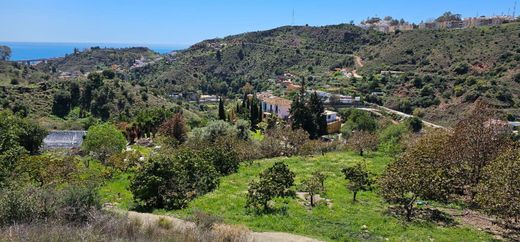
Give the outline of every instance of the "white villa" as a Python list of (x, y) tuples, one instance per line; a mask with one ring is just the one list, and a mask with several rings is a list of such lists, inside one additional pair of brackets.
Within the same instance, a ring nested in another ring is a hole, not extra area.
[(259, 95), (258, 93), (258, 98), (261, 102), (261, 106), (263, 114), (264, 113), (268, 113), (276, 115), (281, 119), (285, 120), (289, 118), (289, 112), (291, 105), (292, 101), (279, 97), (275, 96), (270, 93), (260, 93)]

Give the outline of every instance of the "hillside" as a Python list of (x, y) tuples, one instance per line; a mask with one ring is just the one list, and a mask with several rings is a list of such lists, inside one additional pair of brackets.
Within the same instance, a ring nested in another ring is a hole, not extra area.
[[(520, 23), (511, 23), (495, 27), (473, 28), (457, 30), (417, 30), (385, 34), (371, 30), (367, 31), (351, 25), (340, 25), (319, 27), (297, 26), (288, 26), (266, 31), (253, 32), (200, 42), (171, 58), (134, 72), (134, 78), (145, 80), (151, 87), (160, 88), (162, 92), (201, 91), (205, 93), (218, 93), (233, 95), (247, 82), (251, 82), (259, 91), (278, 88), (272, 80), (286, 71), (308, 79), (308, 85), (320, 89), (337, 91), (343, 89), (344, 94), (360, 94), (371, 100), (402, 111), (411, 113), (416, 108), (425, 109), (426, 118), (449, 125), (454, 118), (468, 110), (476, 99), (483, 98), (508, 113), (519, 115), (518, 108), (520, 104), (520, 70), (518, 66), (520, 59)], [(338, 77), (333, 68), (357, 69), (364, 78), (359, 81)], [(401, 71), (404, 73), (391, 76), (381, 76), (380, 71)], [(386, 96), (382, 98), (369, 97), (369, 93), (383, 91)], [(355, 58), (360, 58), (360, 63), (356, 63)]]
[[(359, 193), (359, 202), (352, 202), (352, 193), (346, 189), (347, 182), (341, 173), (341, 169), (364, 159), (368, 162), (369, 170), (375, 174), (380, 174), (392, 159), (383, 155), (374, 153), (364, 158), (349, 152), (328, 153), (324, 156), (280, 158), (254, 161), (251, 165), (243, 164), (237, 173), (223, 178), (218, 189), (196, 199), (185, 209), (177, 211), (167, 211), (159, 210), (154, 212), (181, 218), (187, 218), (199, 210), (223, 218), (225, 223), (234, 224), (243, 224), (254, 231), (275, 231), (303, 235), (325, 241), (423, 241), (427, 240), (444, 241), (492, 241), (491, 236), (463, 225), (440, 226), (430, 222), (417, 222), (406, 224), (396, 218), (386, 214), (387, 206), (375, 191)], [(296, 173), (295, 185), (297, 192), (302, 181), (316, 171), (323, 172), (326, 176), (324, 198), (331, 200), (328, 204), (322, 202), (312, 210), (305, 206), (300, 198), (276, 199), (276, 212), (270, 214), (256, 215), (247, 213), (245, 209), (247, 191), (249, 182), (256, 179), (258, 174), (278, 161), (283, 161), (290, 169)], [(101, 195), (105, 198), (104, 202), (117, 202), (124, 207), (132, 203), (132, 195), (128, 190), (128, 176), (117, 177), (102, 188)], [(120, 194), (116, 198), (115, 193)]]
[(53, 59), (45, 63), (41, 63), (37, 65), (37, 68), (48, 73), (57, 74), (61, 72), (79, 72), (84, 73), (94, 71), (103, 70), (109, 68), (127, 70), (134, 65), (139, 65), (138, 61), (143, 63), (150, 62), (160, 57), (160, 55), (145, 47), (121, 48), (122, 49), (93, 47), (83, 51), (75, 51), (74, 53), (61, 58)]

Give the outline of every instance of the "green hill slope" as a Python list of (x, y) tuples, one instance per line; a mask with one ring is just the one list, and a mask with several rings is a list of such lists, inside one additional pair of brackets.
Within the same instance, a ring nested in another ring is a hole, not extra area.
[[(253, 83), (258, 90), (275, 89), (279, 87), (267, 80), (286, 72), (309, 78), (308, 84), (326, 90), (330, 81), (341, 84), (337, 87), (367, 96), (374, 91), (382, 91), (387, 95), (379, 101), (387, 106), (409, 112), (417, 108), (426, 108), (428, 118), (447, 122), (469, 109), (475, 99), (484, 98), (502, 110), (519, 115), (520, 95), (520, 23), (516, 22), (499, 26), (456, 30), (417, 30), (387, 34), (374, 31), (366, 31), (351, 25), (341, 25), (318, 27), (296, 26), (242, 34), (224, 38), (204, 41), (170, 58), (134, 72), (134, 78), (147, 81), (149, 85), (165, 92), (198, 91), (233, 95), (247, 82)], [(350, 81), (338, 78), (331, 70), (338, 67), (356, 70), (365, 77), (359, 81)], [(405, 73), (395, 76), (380, 76), (381, 71), (401, 71)], [(359, 56), (364, 62), (364, 67), (355, 66), (354, 56)]]
[[(214, 215), (223, 217), (226, 223), (237, 224), (244, 224), (256, 231), (280, 231), (303, 235), (329, 241), (396, 241), (492, 241), (491, 237), (483, 232), (460, 225), (443, 227), (432, 223), (422, 222), (405, 223), (391, 216), (384, 214), (388, 205), (374, 191), (359, 193), (357, 203), (352, 203), (352, 193), (346, 189), (346, 181), (341, 173), (341, 169), (364, 159), (359, 156), (345, 152), (338, 152), (315, 157), (278, 158), (256, 161), (249, 165), (243, 165), (238, 173), (222, 178), (219, 188), (215, 191), (196, 199), (184, 210), (173, 212), (167, 212), (176, 216), (185, 217), (190, 216), (192, 212), (201, 210)], [(256, 215), (246, 213), (245, 207), (248, 184), (251, 180), (257, 179), (257, 175), (277, 161), (284, 161), (296, 175), (295, 182), (297, 187), (303, 179), (311, 176), (313, 171), (320, 171), (327, 175), (325, 183), (326, 193), (322, 196), (331, 200), (329, 205), (322, 204), (310, 210), (298, 199), (276, 200), (276, 206), (281, 210), (272, 214)], [(391, 162), (391, 158), (374, 154), (364, 158), (369, 162), (368, 167), (370, 171), (376, 174), (380, 174), (386, 165)]]

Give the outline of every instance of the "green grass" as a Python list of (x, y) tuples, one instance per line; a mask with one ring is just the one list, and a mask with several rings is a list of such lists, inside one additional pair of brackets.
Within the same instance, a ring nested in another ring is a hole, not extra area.
[(118, 208), (126, 209), (130, 209), (133, 204), (133, 196), (129, 189), (130, 182), (129, 178), (130, 174), (126, 173), (119, 173), (106, 183), (100, 188), (99, 193), (101, 197), (103, 203), (117, 203)]
[[(201, 210), (211, 214), (223, 217), (226, 223), (237, 224), (244, 224), (255, 231), (276, 231), (294, 233), (328, 241), (355, 241), (364, 240), (383, 241), (387, 240), (394, 241), (490, 241), (492, 237), (485, 233), (461, 226), (449, 227), (441, 227), (428, 223), (406, 223), (395, 218), (383, 214), (388, 206), (375, 192), (364, 192), (358, 195), (359, 202), (352, 203), (352, 193), (345, 188), (346, 182), (340, 172), (341, 168), (362, 160), (366, 159), (369, 169), (376, 174), (380, 174), (391, 159), (378, 154), (372, 154), (365, 158), (347, 152), (328, 153), (324, 156), (308, 157), (279, 158), (257, 161), (248, 166), (242, 166), (238, 173), (222, 178), (219, 188), (215, 191), (198, 198), (190, 203), (188, 208), (177, 211), (156, 211), (156, 213), (170, 214), (183, 218), (187, 217), (196, 210)], [(326, 190), (324, 197), (332, 200), (332, 206), (321, 205), (309, 211), (295, 199), (276, 200), (278, 207), (284, 206), (287, 210), (285, 214), (280, 213), (263, 215), (248, 214), (244, 208), (248, 183), (257, 178), (260, 172), (272, 165), (276, 161), (284, 161), (296, 174), (296, 186), (314, 171), (323, 171), (328, 177), (325, 184)], [(285, 201), (287, 205), (280, 205)]]

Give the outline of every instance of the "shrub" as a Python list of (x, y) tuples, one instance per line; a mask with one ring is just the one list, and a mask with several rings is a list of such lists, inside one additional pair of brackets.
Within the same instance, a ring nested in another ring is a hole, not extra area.
[(286, 197), (293, 196), (295, 192), (290, 189), (293, 186), (295, 174), (288, 169), (287, 165), (281, 162), (276, 162), (273, 166), (267, 169), (260, 174), (260, 181), (252, 181), (249, 185), (246, 206), (246, 208), (251, 208), (258, 212), (262, 211), (265, 212), (270, 208), (268, 202), (275, 197)]
[(190, 139), (194, 142), (203, 142), (205, 141), (214, 142), (217, 138), (226, 136), (230, 137), (231, 136), (237, 136), (238, 131), (235, 127), (228, 123), (222, 120), (219, 120), (208, 123), (207, 127), (193, 129), (190, 135)]
[(151, 157), (149, 162), (136, 172), (135, 176), (131, 182), (130, 189), (137, 203), (147, 208), (156, 208), (177, 209), (185, 207), (191, 200), (198, 196), (211, 191), (217, 187), (218, 183), (218, 173), (213, 166), (210, 161), (206, 160), (198, 153), (193, 151), (188, 148), (180, 148), (168, 156), (164, 155)]
[(405, 123), (406, 123), (409, 129), (413, 132), (417, 133), (421, 131), (423, 127), (423, 123), (421, 119), (417, 117), (413, 116), (415, 117), (408, 118)]
[(61, 209), (60, 213), (63, 213), (64, 218), (69, 221), (74, 222), (83, 222), (87, 221), (90, 211), (100, 208), (100, 198), (96, 189), (92, 187), (82, 187), (74, 186), (72, 187), (68, 187), (63, 190), (60, 195), (61, 197), (61, 204), (60, 202)]

